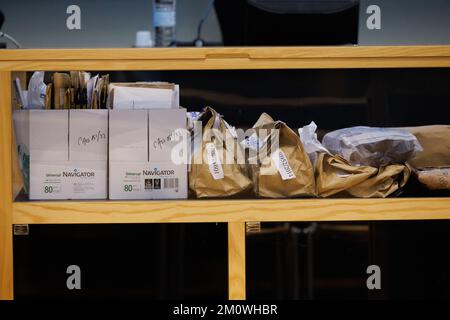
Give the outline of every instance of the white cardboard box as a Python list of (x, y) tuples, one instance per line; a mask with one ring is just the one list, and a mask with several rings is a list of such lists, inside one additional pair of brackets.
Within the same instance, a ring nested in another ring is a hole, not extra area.
[(30, 199), (34, 200), (49, 199), (59, 200), (70, 199), (107, 199), (107, 168), (106, 161), (64, 161), (62, 162), (31, 162), (30, 167)]
[[(68, 110), (29, 110), (29, 139), (30, 161), (69, 161), (68, 157), (69, 117)], [(28, 112), (24, 110), (23, 112)]]
[(72, 161), (107, 161), (108, 153), (108, 110), (85, 110), (77, 109), (75, 110), (70, 110), (69, 133), (69, 159)]
[[(109, 154), (109, 195), (111, 199), (187, 199), (187, 164), (177, 164), (172, 161), (171, 156), (172, 149), (178, 142), (173, 139), (174, 133), (180, 129), (186, 129), (186, 110), (182, 108), (176, 109), (126, 110), (111, 110), (109, 119), (110, 141)], [(134, 146), (142, 146), (143, 127), (145, 132), (146, 157)], [(147, 119), (146, 125), (142, 127), (142, 123), (140, 119)]]
[(168, 162), (157, 163), (143, 162), (110, 162), (109, 169), (110, 176), (109, 181), (109, 189), (110, 199), (183, 199), (187, 198), (187, 169), (186, 165), (175, 165)]
[(29, 196), (31, 200), (72, 199), (107, 199), (107, 139), (108, 110), (19, 110), (14, 112), (14, 119), (17, 136), (17, 143), (20, 149), (21, 166), (29, 180)]
[(147, 110), (110, 110), (109, 115), (109, 161), (117, 161), (144, 162), (148, 161), (148, 114)]
[(172, 149), (177, 146), (180, 142), (176, 137), (180, 129), (187, 129), (187, 117), (186, 110), (178, 108), (179, 109), (153, 109), (148, 111), (149, 117), (149, 128), (148, 132), (149, 142), (149, 162), (153, 163), (168, 162), (172, 160), (171, 155)]

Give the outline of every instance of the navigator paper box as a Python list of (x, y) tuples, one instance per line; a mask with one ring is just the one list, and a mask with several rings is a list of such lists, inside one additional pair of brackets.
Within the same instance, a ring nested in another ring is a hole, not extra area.
[(183, 199), (187, 198), (187, 164), (172, 160), (172, 150), (178, 146), (181, 141), (178, 136), (180, 130), (186, 129), (186, 110), (181, 108), (175, 109), (127, 110), (110, 110), (109, 125), (110, 134), (109, 155), (109, 193), (110, 199)]
[(13, 112), (17, 139), (17, 144), (20, 160), (30, 199), (34, 200), (69, 199), (107, 199), (107, 172), (108, 110), (18, 110)]

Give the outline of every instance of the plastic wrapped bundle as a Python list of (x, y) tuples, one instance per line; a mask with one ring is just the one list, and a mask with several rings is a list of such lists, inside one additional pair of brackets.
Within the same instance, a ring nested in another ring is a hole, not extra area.
[(314, 122), (299, 129), (300, 137), (311, 160), (315, 165), (316, 187), (318, 197), (341, 196), (350, 196), (364, 198), (383, 198), (394, 194), (398, 194), (408, 181), (411, 171), (407, 165), (403, 164), (389, 164), (379, 167), (363, 165), (354, 165), (339, 155), (333, 153), (328, 150), (318, 141), (316, 133), (317, 126)]
[(418, 152), (422, 151), (422, 147), (414, 135), (402, 129), (380, 128), (359, 126), (337, 130), (326, 134), (323, 139), (323, 146), (333, 154), (338, 154), (353, 165), (380, 167), (392, 164), (402, 164), (415, 157)]

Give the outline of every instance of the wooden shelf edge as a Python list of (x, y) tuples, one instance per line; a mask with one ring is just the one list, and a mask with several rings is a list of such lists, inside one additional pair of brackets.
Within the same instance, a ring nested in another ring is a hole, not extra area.
[(422, 45), (400, 46), (355, 46), (271, 46), (233, 47), (207, 47), (199, 48), (189, 47), (167, 48), (65, 48), (19, 49), (1, 50), (0, 55), (0, 61), (22, 61), (45, 60), (60, 60), (64, 61), (73, 60), (153, 60), (205, 59), (209, 58), (214, 59), (245, 58), (259, 59), (272, 58), (329, 58), (333, 57), (348, 58), (387, 57), (440, 57), (445, 56), (450, 57), (450, 45)]
[(335, 68), (365, 68), (450, 67), (450, 45), (440, 46), (334, 46), (312, 47), (224, 47), (202, 48), (149, 48), (145, 49), (131, 48), (68, 49), (21, 49), (0, 51), (0, 70), (8, 71), (57, 70), (198, 70), (255, 69), (300, 69), (305, 68), (312, 69)]
[(450, 219), (450, 198), (390, 198), (386, 199), (324, 199), (242, 200), (169, 200), (147, 201), (54, 201), (14, 202), (13, 207), (13, 224), (65, 224), (126, 223), (202, 223), (259, 221), (263, 222), (286, 221), (354, 221), (409, 220), (431, 220)]

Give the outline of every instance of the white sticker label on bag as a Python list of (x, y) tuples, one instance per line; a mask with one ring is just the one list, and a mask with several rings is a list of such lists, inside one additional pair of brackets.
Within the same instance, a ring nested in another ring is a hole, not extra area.
[(282, 150), (278, 149), (276, 151), (271, 154), (271, 158), (282, 178), (282, 180), (288, 180), (292, 179), (296, 177), (292, 169), (289, 164), (289, 163), (285, 154)]
[(207, 159), (209, 167), (210, 172), (214, 179), (216, 180), (223, 179), (224, 175), (222, 165), (214, 143), (207, 143), (206, 145)]

